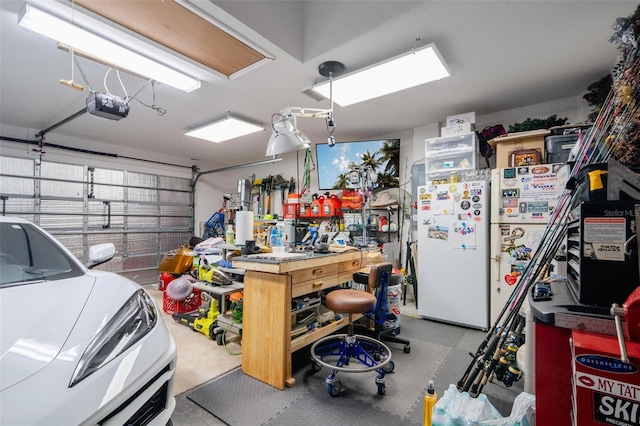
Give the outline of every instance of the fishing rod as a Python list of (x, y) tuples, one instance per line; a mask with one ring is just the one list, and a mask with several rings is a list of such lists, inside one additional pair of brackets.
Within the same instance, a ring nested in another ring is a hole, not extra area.
[[(502, 346), (504, 333), (496, 334), (497, 328), (506, 329), (498, 325), (502, 323), (505, 327), (511, 324), (515, 315), (519, 310), (526, 297), (528, 290), (545, 267), (555, 255), (563, 241), (566, 230), (565, 222), (569, 212), (569, 206), (574, 205), (577, 195), (577, 191), (571, 191), (565, 188), (544, 232), (541, 240), (543, 244), (538, 247), (510, 297), (478, 348), (475, 354), (471, 354), (473, 359), (458, 382), (458, 390), (467, 391), (475, 384), (475, 394), (480, 384), (475, 381), (481, 371), (485, 370), (486, 365), (489, 361), (489, 356), (493, 354), (493, 363), (497, 362), (496, 356)], [(608, 103), (604, 114), (600, 115), (586, 141), (583, 141), (583, 135), (579, 135), (580, 143), (576, 161), (570, 174), (574, 180), (584, 164), (604, 159), (610, 150), (605, 151), (604, 155), (597, 149), (593, 149), (596, 141), (602, 139), (596, 130), (608, 127), (602, 124), (612, 110), (611, 103)], [(492, 369), (489, 363), (488, 370)], [(562, 221), (557, 220), (562, 216)], [(504, 317), (508, 311), (506, 319)], [(544, 258), (541, 262), (540, 257)]]
[[(578, 185), (571, 188), (566, 188), (543, 234), (543, 245), (539, 246), (521, 278), (515, 290), (504, 307), (497, 320), (491, 327), (485, 338), (480, 344), (472, 361), (458, 383), (458, 390), (469, 391), (472, 396), (477, 396), (488, 381), (492, 378), (502, 353), (502, 348), (509, 332), (517, 328), (518, 320), (516, 314), (526, 299), (530, 286), (534, 283), (536, 278), (546, 271), (547, 266), (556, 254), (564, 240), (566, 233), (566, 221), (579, 196)], [(585, 141), (580, 134), (577, 154), (569, 178), (575, 180), (585, 165), (606, 161), (611, 155), (616, 145), (632, 124), (631, 119), (639, 108), (628, 105), (616, 117), (612, 92), (610, 92), (603, 108)], [(508, 311), (507, 317), (502, 323), (504, 327), (498, 325)], [(620, 116), (628, 116), (627, 120), (620, 120)], [(500, 327), (501, 333), (494, 333)], [(562, 216), (562, 221), (558, 223), (559, 216)]]

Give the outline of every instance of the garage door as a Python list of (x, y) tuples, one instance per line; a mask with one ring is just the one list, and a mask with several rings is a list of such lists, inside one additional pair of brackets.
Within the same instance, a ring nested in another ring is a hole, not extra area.
[(187, 243), (193, 233), (192, 184), (190, 179), (73, 164), (68, 164), (30, 159), (0, 156), (0, 193), (3, 215), (23, 217), (39, 225), (55, 236), (84, 263), (88, 261), (88, 248), (92, 245), (107, 242), (115, 243), (117, 253), (116, 258), (96, 268), (116, 272), (128, 277), (141, 284), (158, 282), (157, 266), (164, 253)]

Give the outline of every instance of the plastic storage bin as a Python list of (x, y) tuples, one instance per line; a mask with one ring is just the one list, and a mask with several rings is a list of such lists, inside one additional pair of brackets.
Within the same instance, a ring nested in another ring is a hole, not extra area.
[(477, 141), (476, 134), (473, 132), (465, 134), (428, 139), (425, 142), (425, 170), (427, 181), (431, 181), (439, 179), (448, 179), (451, 174), (467, 170), (475, 170), (477, 167), (477, 152), (476, 154)]
[(563, 135), (549, 136), (545, 137), (545, 141), (547, 158), (547, 163), (567, 163), (571, 149), (573, 148), (578, 138), (578, 134), (571, 134), (569, 135)]

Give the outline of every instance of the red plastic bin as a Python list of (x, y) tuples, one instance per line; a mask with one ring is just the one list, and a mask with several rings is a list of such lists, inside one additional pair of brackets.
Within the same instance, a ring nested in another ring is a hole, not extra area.
[(172, 299), (167, 296), (166, 292), (163, 292), (163, 311), (168, 314), (179, 313), (184, 313), (196, 311), (200, 307), (201, 303), (201, 291), (194, 288), (189, 296), (185, 300), (181, 301), (177, 301)]

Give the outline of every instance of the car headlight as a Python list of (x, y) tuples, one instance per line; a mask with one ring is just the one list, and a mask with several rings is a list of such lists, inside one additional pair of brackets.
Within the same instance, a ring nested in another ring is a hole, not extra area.
[(84, 352), (72, 376), (69, 387), (73, 386), (112, 360), (133, 345), (150, 331), (155, 325), (158, 318), (154, 303), (145, 290), (139, 289), (122, 307), (106, 325), (95, 337)]

